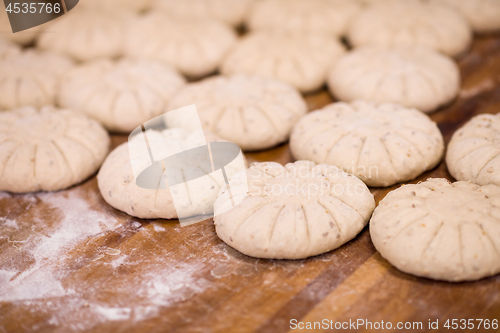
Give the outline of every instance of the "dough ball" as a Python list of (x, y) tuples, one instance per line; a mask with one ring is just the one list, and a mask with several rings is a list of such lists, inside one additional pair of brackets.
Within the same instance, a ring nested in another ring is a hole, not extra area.
[[(256, 163), (251, 166), (246, 174), (249, 190), (248, 196), (237, 206), (214, 218), (217, 235), (226, 243), (237, 250), (252, 257), (274, 259), (299, 259), (317, 255), (334, 250), (352, 239), (365, 227), (375, 206), (374, 198), (366, 186), (357, 178), (344, 172), (336, 167), (324, 164), (316, 165), (311, 162), (301, 161), (283, 166), (275, 162)], [(216, 213), (221, 206), (226, 205), (227, 196), (223, 196), (224, 187), (214, 205)]]
[[(158, 184), (159, 189), (145, 189), (138, 186), (135, 181), (134, 170), (139, 173), (151, 165), (149, 152), (143, 144), (143, 133), (139, 133), (127, 142), (117, 147), (106, 159), (97, 176), (99, 190), (107, 203), (113, 207), (132, 216), (147, 219), (156, 219), (160, 218), (169, 219), (179, 218), (177, 213), (169, 187), (161, 188), (163, 184)], [(160, 131), (148, 130), (146, 134), (155, 159), (159, 161), (164, 158), (199, 146), (199, 137), (198, 133), (191, 134), (187, 131), (176, 128)], [(209, 170), (199, 169), (202, 174), (210, 174), (210, 177), (204, 177), (188, 182), (186, 186), (179, 190), (185, 192), (186, 198), (206, 198), (203, 202), (199, 201), (192, 209), (190, 216), (203, 215), (213, 213), (213, 204), (220, 189), (225, 182), (221, 172), (213, 173)], [(218, 142), (223, 141), (209, 133), (205, 133), (207, 142)], [(232, 163), (225, 167), (228, 177), (235, 173)], [(153, 148), (161, 146), (161, 152)], [(131, 161), (131, 152), (135, 159)]]
[(500, 30), (500, 0), (434, 0), (434, 1), (443, 3), (455, 7), (468, 21), (475, 32), (482, 33), (495, 32)]
[(72, 61), (65, 57), (57, 54), (32, 51), (27, 51), (19, 54), (15, 53), (0, 60), (0, 109), (12, 109), (24, 106), (31, 106), (40, 107), (49, 104), (54, 104), (62, 75), (73, 67)]
[(328, 83), (330, 90), (338, 99), (349, 102), (359, 99), (381, 103), (388, 102), (418, 109), (423, 112), (430, 113), (454, 100), (459, 93), (461, 80), (459, 68), (452, 59), (431, 50), (423, 48), (401, 47), (388, 48), (380, 47), (364, 47), (350, 52), (339, 60), (330, 73)]
[(249, 16), (247, 24), (251, 30), (266, 30), (296, 32), (305, 32), (312, 33), (329, 34), (333, 36), (340, 36), (346, 33), (348, 25), (352, 19), (358, 12), (360, 8), (358, 2), (350, 0), (262, 0), (255, 3)]
[(108, 60), (95, 61), (76, 68), (69, 72), (63, 79), (59, 96), (59, 102), (62, 106), (82, 111), (101, 122), (109, 131), (124, 132), (130, 132), (143, 123), (163, 113), (168, 101), (172, 98), (176, 91), (185, 84), (185, 80), (180, 75), (165, 64), (153, 61), (124, 59), (115, 62)]
[(434, 2), (419, 0), (389, 0), (377, 2), (368, 7), (357, 16), (349, 27), (348, 38), (351, 44), (355, 47), (370, 45), (377, 46), (424, 46), (434, 49), (451, 56), (459, 56), (468, 50), (472, 41), (471, 29), (467, 21), (460, 13), (449, 6)]
[(315, 34), (297, 34), (262, 32), (254, 32), (243, 38), (232, 50), (222, 65), (221, 71), (226, 75), (237, 74), (252, 74), (275, 78), (292, 85), (302, 92), (310, 92), (318, 89), (325, 83), (328, 72), (340, 56), (344, 54), (345, 49), (337, 39), (325, 35)]
[(423, 277), (454, 282), (476, 280), (500, 273), (500, 191), (500, 187), (494, 185), (480, 186), (461, 181), (451, 184), (445, 179), (430, 179), (425, 182), (414, 185), (406, 185), (388, 194), (375, 210), (370, 222), (370, 232), (373, 243), (382, 256), (401, 271)]
[(208, 18), (217, 20), (225, 23), (231, 26), (237, 26), (241, 24), (248, 11), (253, 0), (184, 0), (180, 1), (176, 0), (154, 0), (155, 8), (165, 10), (167, 13), (181, 17), (193, 19), (200, 19)]
[[(228, 77), (218, 76), (199, 82), (190, 84), (176, 95), (169, 105), (168, 110), (174, 110), (195, 103), (203, 128), (212, 132), (221, 137), (237, 144), (244, 150), (259, 150), (272, 147), (287, 140), (294, 124), (307, 112), (307, 106), (301, 95), (292, 87), (282, 82), (267, 78), (242, 75), (236, 75)], [(178, 123), (171, 125), (175, 127), (182, 126), (184, 119), (178, 119)]]
[(30, 107), (26, 107), (18, 109), (0, 112), (0, 191), (6, 191), (20, 193), (43, 191), (55, 191), (65, 189), (83, 181), (97, 171), (108, 152), (110, 141), (108, 134), (97, 122), (83, 115), (72, 110), (60, 110), (49, 107), (45, 107), (40, 110)]
[(126, 54), (132, 57), (162, 61), (172, 66), (184, 74), (191, 77), (199, 77), (207, 75), (215, 71), (228, 51), (236, 41), (236, 34), (232, 29), (220, 22), (208, 19), (195, 19), (177, 18), (161, 13), (153, 12), (136, 19), (128, 31), (126, 46)]
[(40, 33), (42, 29), (41, 25), (25, 30), (15, 33), (12, 32), (12, 28), (6, 11), (4, 1), (0, 1), (0, 38), (5, 39), (17, 44), (25, 46), (33, 43), (34, 41)]
[(114, 58), (122, 55), (125, 35), (125, 30), (130, 20), (133, 16), (130, 11), (122, 10), (117, 7), (113, 9), (100, 9), (84, 6), (78, 7), (58, 19), (44, 25), (46, 32), (41, 34), (38, 39), (37, 44), (39, 48), (56, 52), (67, 55), (79, 61), (87, 61), (102, 58)]
[(119, 8), (125, 9), (132, 10), (136, 12), (141, 12), (151, 7), (152, 0), (84, 0), (79, 2), (78, 8), (85, 6), (97, 9), (98, 10), (102, 9), (106, 9), (113, 10)]
[(492, 184), (500, 186), (500, 115), (482, 114), (473, 118), (454, 134), (448, 146), (446, 161), (449, 172), (456, 180), (470, 181), (477, 184), (482, 185)]
[(12, 42), (7, 39), (0, 37), (0, 61), (7, 57), (12, 56), (17, 56), (19, 55), (21, 51), (20, 47), (16, 44)]
[(299, 121), (292, 132), (290, 143), (292, 153), (296, 159), (313, 161), (317, 163), (325, 163), (337, 166), (345, 171), (357, 176), (369, 186), (378, 187), (386, 187), (397, 183), (414, 179), (422, 173), (435, 167), (441, 160), (444, 150), (443, 138), (437, 126), (429, 117), (415, 109), (410, 109), (394, 104), (377, 104), (358, 101), (350, 104), (342, 103), (330, 104), (323, 109), (308, 114)]

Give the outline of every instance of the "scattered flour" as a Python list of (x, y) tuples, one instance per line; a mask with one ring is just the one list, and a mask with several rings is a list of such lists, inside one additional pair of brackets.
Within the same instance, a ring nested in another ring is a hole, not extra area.
[[(189, 263), (176, 261), (165, 256), (149, 255), (132, 260), (130, 254), (122, 254), (119, 249), (106, 248), (95, 258), (92, 265), (108, 266), (117, 269), (121, 266), (134, 267), (134, 273), (129, 275), (112, 274), (113, 279), (102, 281), (90, 281), (88, 285), (75, 285), (70, 288), (62, 282), (70, 272), (65, 260), (69, 258), (67, 253), (91, 238), (119, 228), (122, 224), (107, 214), (94, 211), (77, 188), (66, 192), (31, 194), (21, 196), (29, 209), (41, 203), (53, 211), (57, 218), (51, 223), (43, 222), (47, 219), (31, 217), (29, 221), (20, 220), (16, 221), (0, 216), (0, 235), (4, 234), (9, 238), (8, 230), (11, 234), (18, 229), (26, 231), (13, 235), (24, 238), (9, 240), (9, 243), (33, 259), (33, 263), (22, 271), (0, 269), (0, 302), (8, 302), (29, 308), (31, 312), (38, 312), (51, 314), (46, 324), (55, 326), (64, 331), (83, 331), (91, 329), (96, 323), (110, 321), (141, 321), (158, 315), (161, 308), (186, 300), (208, 288), (209, 282), (196, 276), (205, 266), (204, 260)], [(127, 300), (125, 306), (109, 305), (101, 301), (96, 297), (101, 291), (113, 289), (120, 285), (120, 298)], [(139, 222), (132, 222), (129, 227), (142, 233), (146, 231)], [(164, 227), (154, 224), (154, 232), (167, 231)], [(112, 255), (115, 259), (101, 262), (101, 258), (110, 258)], [(0, 321), (5, 320), (0, 312)], [(35, 224), (38, 231), (32, 229)]]
[(0, 217), (0, 228), (4, 227), (5, 228), (11, 228), (18, 229), (19, 227), (16, 221), (11, 219), (8, 219), (4, 217)]
[(125, 320), (129, 319), (132, 311), (130, 308), (115, 308), (109, 307), (95, 306), (94, 309), (95, 312), (101, 315), (107, 319), (112, 321)]
[[(73, 290), (65, 290), (62, 285), (54, 267), (64, 255), (64, 251), (75, 247), (80, 242), (108, 230), (116, 229), (119, 225), (116, 220), (105, 215), (92, 210), (86, 201), (79, 197), (75, 191), (70, 191), (66, 196), (61, 193), (47, 193), (37, 194), (38, 198), (53, 209), (59, 210), (63, 215), (56, 228), (48, 234), (37, 233), (38, 237), (34, 240), (17, 240), (12, 243), (24, 243), (26, 248), (34, 259), (35, 263), (25, 271), (19, 272), (14, 272), (6, 270), (0, 270), (0, 281), (5, 281), (5, 277), (9, 277), (8, 282), (0, 284), (0, 302), (9, 302), (23, 300), (32, 300), (49, 297), (60, 297), (73, 294)], [(14, 226), (18, 227), (15, 221), (2, 218), (0, 222), (0, 233), (3, 228)], [(32, 194), (24, 196), (30, 202), (37, 199)]]
[(167, 230), (163, 227), (155, 223), (153, 227), (156, 232), (163, 232)]

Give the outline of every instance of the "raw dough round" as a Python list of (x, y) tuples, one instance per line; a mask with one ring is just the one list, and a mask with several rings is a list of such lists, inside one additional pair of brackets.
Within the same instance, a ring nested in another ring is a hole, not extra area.
[(437, 2), (441, 2), (454, 7), (468, 20), (474, 31), (481, 33), (495, 32), (500, 30), (500, 0), (433, 0)]
[(357, 16), (349, 27), (348, 38), (351, 44), (355, 47), (370, 45), (377, 46), (425, 46), (442, 52), (451, 56), (459, 56), (468, 50), (472, 41), (472, 34), (470, 26), (464, 17), (454, 9), (449, 6), (438, 3), (419, 0), (388, 0), (375, 3), (368, 7)]
[[(253, 257), (275, 259), (299, 259), (317, 255), (333, 250), (354, 238), (366, 225), (375, 206), (374, 198), (366, 186), (357, 178), (344, 172), (336, 167), (324, 164), (316, 165), (312, 162), (301, 161), (283, 166), (275, 162), (254, 163), (247, 172), (249, 195), (237, 206), (214, 218), (217, 235), (226, 243), (240, 252)], [(216, 212), (226, 204), (227, 198), (224, 194), (225, 186), (219, 194), (214, 206)]]
[(12, 28), (5, 8), (4, 1), (0, 1), (0, 37), (20, 45), (28, 45), (32, 43), (38, 36), (42, 29), (42, 25), (37, 26), (32, 28), (15, 33), (12, 32)]
[(97, 61), (80, 66), (69, 72), (62, 81), (59, 97), (59, 104), (66, 107), (82, 111), (101, 122), (109, 131), (130, 132), (143, 123), (163, 113), (168, 102), (173, 96), (175, 92), (185, 84), (185, 79), (165, 64), (153, 61), (124, 59), (114, 62), (109, 60)]
[(292, 132), (290, 143), (292, 153), (296, 159), (313, 161), (317, 163), (326, 163), (337, 166), (345, 171), (357, 176), (369, 186), (378, 187), (386, 187), (397, 183), (414, 179), (422, 173), (435, 167), (441, 160), (444, 150), (443, 138), (437, 126), (429, 117), (415, 109), (408, 109), (395, 104), (376, 104), (358, 101), (350, 104), (342, 103), (335, 103), (327, 106), (321, 110), (310, 113), (299, 121)]
[(272, 32), (254, 32), (243, 38), (234, 48), (223, 63), (221, 70), (226, 75), (242, 73), (260, 75), (275, 78), (290, 84), (303, 92), (309, 92), (318, 89), (325, 83), (328, 72), (340, 56), (344, 54), (345, 49), (337, 39), (325, 35), (293, 34)]
[(480, 185), (494, 184), (500, 186), (500, 114), (495, 115), (487, 114), (482, 114), (473, 118), (454, 134), (448, 146), (446, 161), (449, 172), (456, 180), (470, 181)]
[(62, 190), (79, 183), (91, 176), (100, 166), (108, 152), (110, 141), (108, 134), (97, 122), (83, 115), (72, 110), (60, 110), (50, 107), (46, 107), (40, 110), (30, 107), (26, 107), (0, 113), (0, 191), (6, 191), (19, 193)]
[(494, 185), (480, 186), (461, 181), (451, 184), (445, 179), (430, 179), (425, 182), (415, 185), (406, 185), (388, 194), (377, 207), (370, 222), (370, 232), (373, 243), (382, 256), (398, 269), (407, 273), (433, 279), (457, 282), (475, 280), (500, 273), (500, 187)]
[(32, 106), (39, 107), (50, 104), (55, 104), (56, 96), (62, 75), (73, 67), (72, 61), (65, 57), (57, 54), (32, 51), (28, 51), (18, 54), (14, 54), (5, 58), (0, 61), (0, 109), (12, 109), (23, 106)]
[(132, 10), (136, 12), (141, 12), (145, 10), (150, 8), (153, 0), (84, 0), (79, 2), (78, 6), (85, 6), (94, 8), (98, 10), (103, 9), (109, 9), (113, 10), (117, 8), (127, 9)]
[(7, 57), (12, 56), (18, 56), (21, 52), (21, 51), (20, 47), (16, 44), (0, 36), (0, 60), (2, 60)]
[(360, 7), (358, 2), (350, 0), (262, 0), (255, 3), (249, 16), (247, 24), (251, 30), (266, 30), (296, 32), (322, 33), (336, 36), (340, 36), (346, 33), (348, 25), (352, 19), (358, 12)]
[[(267, 78), (242, 75), (236, 75), (229, 77), (221, 76), (210, 78), (200, 82), (190, 84), (176, 95), (169, 105), (168, 110), (174, 110), (192, 104), (196, 104), (203, 128), (212, 132), (221, 137), (239, 145), (244, 150), (259, 150), (272, 147), (287, 140), (294, 124), (307, 112), (307, 106), (301, 95), (292, 87), (282, 82)], [(183, 126), (184, 122), (180, 118), (174, 127)]]
[(452, 59), (434, 51), (423, 48), (401, 47), (388, 48), (380, 47), (365, 47), (354, 50), (340, 59), (330, 73), (328, 83), (330, 90), (338, 99), (349, 102), (354, 100), (361, 99), (381, 103), (387, 102), (396, 103), (408, 107), (414, 107), (424, 112), (429, 113), (450, 102), (459, 94), (461, 81), (459, 68)]
[(232, 26), (237, 26), (241, 24), (248, 11), (253, 0), (184, 0), (180, 1), (176, 0), (155, 0), (154, 4), (155, 8), (164, 10), (170, 14), (191, 19), (208, 18), (214, 19), (225, 23)]
[(38, 39), (37, 44), (40, 49), (51, 50), (70, 56), (75, 59), (81, 61), (87, 61), (102, 58), (114, 58), (122, 55), (125, 35), (125, 29), (133, 16), (132, 12), (116, 8), (112, 9), (96, 9), (85, 6), (78, 7), (58, 19), (44, 25), (46, 32), (41, 34)]
[(126, 45), (126, 55), (136, 58), (141, 58), (162, 61), (172, 66), (187, 76), (198, 77), (207, 75), (215, 71), (228, 51), (236, 41), (236, 34), (231, 28), (220, 22), (208, 19), (190, 19), (174, 18), (163, 13), (153, 12), (135, 20), (129, 29)]
[[(143, 134), (139, 133), (126, 143), (119, 146), (108, 155), (97, 176), (99, 190), (107, 203), (117, 209), (135, 217), (147, 219), (173, 219), (178, 217), (172, 196), (168, 186), (164, 189), (143, 189), (136, 184), (132, 165), (134, 163), (134, 170), (143, 170), (151, 165), (149, 153), (141, 144)], [(147, 130), (147, 135), (150, 146), (162, 147), (162, 152), (167, 157), (198, 146), (198, 133), (191, 134), (181, 129), (176, 128), (162, 131)], [(195, 187), (192, 182), (188, 183), (186, 194), (191, 197), (206, 197), (205, 202), (192, 208), (192, 216), (209, 214), (213, 212), (213, 204), (224, 181), (223, 176), (211, 172), (211, 177), (205, 177), (203, 183), (197, 182)], [(206, 142), (222, 141), (211, 134), (205, 133)], [(129, 149), (133, 149), (133, 155), (138, 157), (131, 161)], [(229, 176), (232, 170), (230, 164), (225, 169)], [(201, 172), (208, 174), (206, 170), (201, 170)], [(162, 155), (155, 160), (161, 160)]]

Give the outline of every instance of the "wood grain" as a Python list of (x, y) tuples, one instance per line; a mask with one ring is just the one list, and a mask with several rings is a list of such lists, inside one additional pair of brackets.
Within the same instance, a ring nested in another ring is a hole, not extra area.
[[(439, 320), (441, 327), (447, 319), (500, 319), (500, 275), (469, 283), (445, 283), (410, 276), (395, 269), (376, 252), (366, 229), (352, 241), (335, 251), (309, 259), (292, 261), (261, 260), (244, 256), (218, 240), (211, 220), (182, 228), (177, 221), (160, 220), (149, 221), (133, 218), (108, 206), (99, 195), (95, 176), (84, 183), (66, 191), (20, 195), (0, 194), (0, 332), (68, 332), (77, 331), (112, 332), (289, 332), (291, 319), (314, 322), (326, 319), (341, 322), (360, 319), (389, 322), (422, 322), (426, 332), (428, 320)], [(500, 36), (491, 35), (476, 38), (471, 52), (459, 61), (463, 79), (461, 94), (453, 104), (430, 116), (438, 123), (447, 143), (455, 130), (476, 114), (500, 112)], [(292, 157), (287, 144), (274, 149), (247, 155), (250, 162), (263, 161), (292, 162)], [(310, 110), (317, 109), (333, 101), (326, 90), (306, 96)], [(452, 180), (442, 162), (437, 168), (419, 177), (416, 182), (432, 177), (444, 177)], [(389, 191), (401, 185), (385, 189), (372, 189), (378, 203)], [(113, 146), (126, 141), (126, 136), (113, 136)]]

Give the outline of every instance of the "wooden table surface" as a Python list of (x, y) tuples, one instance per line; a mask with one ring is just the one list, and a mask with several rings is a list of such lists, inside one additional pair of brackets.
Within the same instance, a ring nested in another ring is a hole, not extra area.
[[(439, 320), (440, 331), (448, 331), (442, 327), (447, 319), (500, 319), (500, 275), (470, 283), (445, 283), (410, 276), (395, 269), (375, 251), (366, 228), (351, 242), (332, 252), (304, 260), (291, 261), (261, 260), (248, 257), (232, 249), (217, 238), (212, 220), (184, 227), (171, 220), (146, 221), (131, 217), (108, 206), (101, 197), (94, 177), (80, 185), (62, 192), (19, 195), (0, 193), (0, 332), (71, 332), (75, 331), (118, 332), (288, 332), (291, 319), (307, 322), (327, 320), (340, 323), (361, 319), (373, 322), (423, 322), (423, 329), (410, 331), (428, 331), (428, 322)], [(459, 98), (450, 106), (430, 116), (439, 124), (447, 143), (455, 130), (474, 115), (482, 113), (496, 113), (500, 111), (500, 36), (476, 37), (471, 53), (459, 61), (463, 77), (463, 85)], [(271, 150), (247, 155), (250, 161), (274, 161), (285, 163), (292, 161), (287, 144)], [(311, 110), (332, 102), (326, 90), (306, 97)], [(443, 162), (436, 169), (421, 176), (415, 182), (432, 177), (450, 177)], [(387, 189), (372, 189), (377, 202), (398, 185)], [(113, 136), (114, 147), (127, 137)]]

